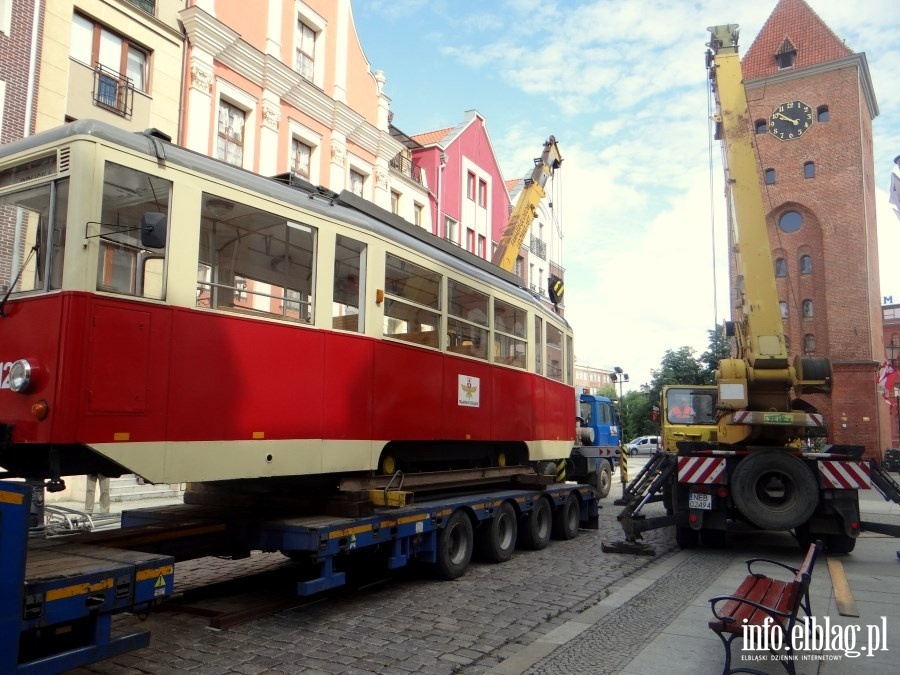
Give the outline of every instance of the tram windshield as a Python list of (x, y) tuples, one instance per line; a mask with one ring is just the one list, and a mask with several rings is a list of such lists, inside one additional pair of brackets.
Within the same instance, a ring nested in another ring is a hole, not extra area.
[(68, 198), (68, 181), (64, 180), (31, 188), (0, 196), (0, 231), (7, 233), (0, 240), (0, 291), (4, 296), (12, 287), (12, 293), (43, 291), (60, 288), (62, 280), (63, 256)]

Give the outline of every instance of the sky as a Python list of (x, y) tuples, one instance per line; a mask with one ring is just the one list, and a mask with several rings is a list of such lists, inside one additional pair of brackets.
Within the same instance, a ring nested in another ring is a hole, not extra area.
[[(372, 71), (383, 70), (395, 126), (408, 135), (453, 126), (472, 108), (482, 114), (505, 180), (525, 176), (549, 135), (555, 135), (564, 162), (552, 185), (557, 224), (562, 231), (566, 289), (564, 314), (574, 329), (576, 362), (600, 368), (620, 367), (631, 376), (625, 392), (648, 382), (667, 350), (690, 346), (698, 357), (708, 346), (708, 330), (730, 317), (721, 150), (709, 133), (710, 106), (704, 56), (710, 25), (740, 24), (740, 54), (744, 55), (775, 6), (777, 0), (541, 0), (352, 0), (353, 14), (361, 44)], [(806, 0), (812, 9), (853, 51), (866, 53), (880, 114), (873, 122), (881, 292), (900, 304), (900, 264), (893, 263), (900, 248), (900, 221), (887, 202), (893, 157), (900, 154), (900, 13), (894, 0)]]

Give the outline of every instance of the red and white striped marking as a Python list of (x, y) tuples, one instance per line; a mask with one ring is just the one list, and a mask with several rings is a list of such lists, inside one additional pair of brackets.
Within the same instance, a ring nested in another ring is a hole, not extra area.
[(678, 457), (678, 481), (683, 483), (704, 484), (726, 484), (725, 466), (726, 460), (720, 457)]
[(823, 487), (841, 489), (871, 489), (870, 467), (868, 462), (847, 461), (820, 461), (818, 465)]

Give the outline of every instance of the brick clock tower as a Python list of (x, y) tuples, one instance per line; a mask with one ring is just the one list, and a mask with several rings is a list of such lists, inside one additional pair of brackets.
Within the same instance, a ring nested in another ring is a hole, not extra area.
[(753, 124), (775, 273), (789, 354), (831, 358), (833, 373), (832, 395), (803, 396), (826, 416), (830, 443), (865, 445), (867, 458), (879, 457), (890, 441), (890, 412), (876, 390), (876, 373), (884, 357), (876, 232), (872, 120), (879, 114), (865, 55), (851, 51), (803, 0), (780, 0), (742, 60), (742, 71)]

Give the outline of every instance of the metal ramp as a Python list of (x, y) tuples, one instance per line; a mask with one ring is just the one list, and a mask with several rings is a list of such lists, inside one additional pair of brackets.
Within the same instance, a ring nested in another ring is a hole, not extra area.
[(640, 512), (646, 504), (663, 500), (665, 486), (670, 483), (677, 467), (677, 456), (668, 452), (658, 452), (637, 475), (633, 481), (624, 488), (622, 497), (613, 503), (626, 506), (617, 517), (625, 533), (625, 539), (614, 542), (603, 542), (601, 547), (604, 552), (655, 555), (653, 548), (641, 541), (641, 532), (675, 524), (675, 517), (670, 515), (659, 517), (647, 518)]

